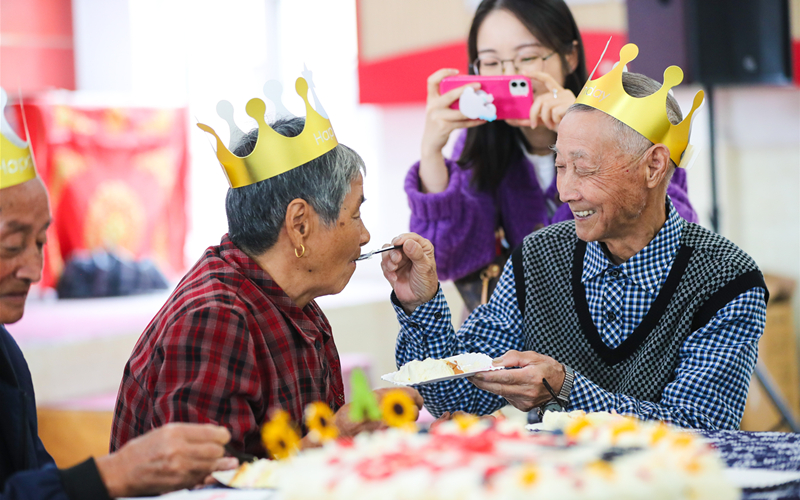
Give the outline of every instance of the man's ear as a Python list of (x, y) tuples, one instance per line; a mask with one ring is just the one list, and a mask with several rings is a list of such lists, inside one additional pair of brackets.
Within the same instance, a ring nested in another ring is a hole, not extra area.
[(304, 243), (314, 229), (314, 210), (306, 200), (297, 197), (288, 204), (285, 217), (285, 227), (290, 240), (295, 248), (300, 248)]
[(659, 143), (651, 147), (645, 155), (643, 159), (646, 163), (645, 174), (648, 188), (653, 189), (660, 185), (665, 178), (669, 175), (670, 163), (670, 153), (668, 148), (663, 144)]

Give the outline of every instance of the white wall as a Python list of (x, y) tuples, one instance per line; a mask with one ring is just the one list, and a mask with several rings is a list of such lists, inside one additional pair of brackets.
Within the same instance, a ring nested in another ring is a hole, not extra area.
[[(195, 119), (212, 124), (225, 137), (225, 124), (215, 116), (216, 102), (224, 97), (234, 103), (240, 128), (249, 129), (253, 123), (243, 112), (245, 100), (260, 95), (264, 80), (278, 76), (284, 83), (284, 102), (290, 110), (302, 115), (301, 102), (292, 89), (304, 61), (313, 72), (318, 94), (329, 113), (340, 141), (356, 149), (367, 163), (365, 222), (372, 235), (371, 248), (381, 245), (408, 228), (409, 211), (402, 185), (407, 168), (418, 158), (424, 112), (423, 105), (377, 107), (357, 104), (355, 0), (241, 0), (223, 3), (207, 0), (73, 0), (78, 87), (87, 90), (127, 90), (154, 99), (170, 96), (189, 103), (192, 115), (191, 150), (191, 229), (187, 243), (187, 260), (192, 263), (207, 245), (215, 244), (226, 228), (223, 202), (226, 186), (207, 137), (193, 126)], [(716, 93), (720, 219), (720, 232), (751, 254), (765, 271), (800, 279), (800, 89), (750, 86), (717, 89)], [(692, 142), (703, 150), (689, 177), (690, 196), (704, 225), (710, 227), (710, 187), (708, 153), (708, 106), (704, 106), (695, 118)], [(360, 264), (354, 280), (380, 280), (377, 260)], [(697, 86), (675, 88), (675, 94), (685, 111), (689, 109)]]
[(132, 90), (131, 39), (128, 6), (130, 0), (72, 0), (76, 89), (88, 91), (118, 91), (127, 92)]

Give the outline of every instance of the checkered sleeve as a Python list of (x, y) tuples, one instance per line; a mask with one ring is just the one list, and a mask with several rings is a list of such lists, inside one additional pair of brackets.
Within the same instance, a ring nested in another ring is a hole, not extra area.
[(683, 427), (702, 429), (737, 429), (743, 413), (751, 375), (757, 359), (758, 343), (766, 322), (766, 307), (763, 288), (753, 288), (741, 294), (716, 313), (706, 326), (694, 331), (682, 345), (673, 381), (665, 387), (660, 401), (656, 403), (638, 400), (625, 395), (608, 392), (576, 372), (569, 409), (581, 409), (587, 411), (616, 411), (620, 413), (632, 414), (642, 419), (657, 419), (669, 421)]
[[(497, 286), (488, 304), (479, 307), (472, 313), (458, 332), (454, 331), (451, 320), (451, 314), (441, 288), (433, 299), (417, 308), (411, 315), (407, 315), (393, 296), (392, 300), (401, 327), (396, 346), (396, 362), (399, 367), (413, 360), (422, 360), (428, 358), (438, 359), (466, 352), (483, 353), (495, 358), (512, 349), (523, 350), (522, 321), (515, 290), (513, 269), (510, 259), (506, 264)], [(439, 416), (444, 412), (460, 410), (479, 415), (491, 413), (506, 404), (504, 398), (479, 389), (464, 378), (416, 387), (424, 398), (427, 409), (434, 415)]]

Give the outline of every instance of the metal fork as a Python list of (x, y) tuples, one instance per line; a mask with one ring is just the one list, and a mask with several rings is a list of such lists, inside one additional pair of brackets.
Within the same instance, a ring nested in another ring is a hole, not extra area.
[(358, 261), (366, 260), (377, 254), (382, 253), (388, 251), (402, 248), (402, 245), (396, 245), (394, 246), (388, 247), (375, 250), (369, 252), (361, 255), (355, 260)]

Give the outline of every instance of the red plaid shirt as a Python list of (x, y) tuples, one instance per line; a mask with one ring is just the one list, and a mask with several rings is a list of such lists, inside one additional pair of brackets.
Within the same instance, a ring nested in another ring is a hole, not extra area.
[(117, 400), (111, 440), (111, 451), (118, 449), (130, 439), (171, 421), (215, 423), (229, 428), (234, 448), (265, 457), (259, 431), (270, 410), (280, 408), (287, 410), (295, 422), (302, 422), (304, 406), (312, 402), (325, 400), (335, 411), (345, 404), (340, 362), (327, 319), (313, 300), (302, 311), (263, 270), (225, 236), (219, 246), (210, 247), (184, 278), (139, 339), (125, 368)]

